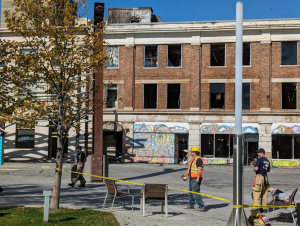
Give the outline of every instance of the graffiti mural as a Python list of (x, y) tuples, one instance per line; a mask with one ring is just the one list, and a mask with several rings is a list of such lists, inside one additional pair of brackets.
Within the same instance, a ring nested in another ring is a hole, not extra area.
[(300, 134), (300, 124), (286, 123), (281, 124), (277, 123), (273, 123), (271, 128), (272, 130), (272, 134)]
[(279, 160), (274, 159), (272, 160), (272, 164), (274, 167), (283, 166), (298, 167), (300, 163), (300, 160)]
[(178, 161), (175, 157), (175, 133), (188, 133), (188, 124), (186, 123), (134, 123), (134, 130), (134, 162), (164, 163), (174, 163)]
[[(233, 123), (202, 123), (200, 126), (200, 132), (203, 133), (224, 134), (231, 134), (235, 133), (235, 124)], [(259, 124), (242, 124), (242, 132), (245, 133), (249, 133), (258, 134), (259, 132)]]
[(204, 164), (218, 165), (222, 165), (230, 163), (232, 163), (232, 159), (222, 158), (202, 158)]

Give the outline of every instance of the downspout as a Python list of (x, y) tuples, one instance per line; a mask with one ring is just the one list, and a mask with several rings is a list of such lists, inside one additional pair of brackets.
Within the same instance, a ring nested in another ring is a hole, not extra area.
[(135, 69), (136, 71), (135, 67), (136, 61), (135, 63), (136, 59), (136, 46), (134, 46), (133, 49), (133, 72), (132, 87), (132, 107), (134, 111), (135, 107)]
[(269, 107), (271, 111), (273, 109), (271, 109), (272, 107), (272, 99), (271, 101), (272, 95), (272, 82), (271, 84), (272, 78), (272, 42), (270, 42), (270, 49), (269, 62), (270, 60), (269, 67)]
[(202, 46), (200, 43), (199, 50), (199, 104), (198, 102), (199, 106), (199, 110), (201, 110), (201, 97), (202, 99), (201, 90), (201, 80), (202, 64)]

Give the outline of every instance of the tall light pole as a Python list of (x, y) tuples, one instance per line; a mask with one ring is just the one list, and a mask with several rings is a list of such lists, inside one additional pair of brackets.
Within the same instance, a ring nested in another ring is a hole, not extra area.
[(227, 225), (228, 226), (248, 226), (248, 222), (243, 208), (240, 206), (243, 205), (243, 163), (242, 159), (243, 151), (243, 145), (242, 122), (242, 70), (243, 48), (243, 2), (236, 2), (236, 38), (235, 61), (235, 130), (234, 143), (233, 166), (233, 209)]

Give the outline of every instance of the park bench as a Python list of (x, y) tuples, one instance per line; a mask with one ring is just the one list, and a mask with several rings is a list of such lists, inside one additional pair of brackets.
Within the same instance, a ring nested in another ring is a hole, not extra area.
[(161, 213), (163, 213), (163, 208), (165, 203), (165, 211), (166, 217), (168, 217), (167, 204), (167, 197), (168, 185), (166, 184), (143, 184), (142, 190), (141, 203), (141, 212), (143, 209), (143, 216), (145, 216), (145, 201), (160, 201), (162, 202), (161, 207)]
[[(298, 189), (296, 188), (291, 194), (289, 198), (289, 202), (287, 204), (285, 201), (277, 200), (274, 199), (267, 204), (268, 205), (272, 206), (290, 206), (295, 205), (295, 203), (294, 199)], [(295, 219), (292, 208), (288, 208), (288, 207), (286, 208), (291, 212), (294, 224), (295, 225), (297, 225)], [(267, 208), (268, 217), (269, 219), (269, 208)], [(276, 207), (275, 208), (273, 207), (273, 213), (274, 215), (274, 210)]]
[[(103, 207), (104, 209), (107, 197), (108, 196), (114, 196), (112, 204), (111, 209), (112, 210), (114, 203), (115, 199), (118, 198), (124, 198), (124, 201), (123, 206), (125, 209), (125, 200), (126, 196), (132, 196), (132, 212), (133, 210), (134, 198), (134, 194), (130, 193), (129, 186), (127, 185), (116, 185), (115, 181), (111, 180), (105, 179), (105, 182), (107, 190), (102, 209)], [(126, 186), (127, 188), (127, 192), (120, 192), (118, 189), (122, 186)]]

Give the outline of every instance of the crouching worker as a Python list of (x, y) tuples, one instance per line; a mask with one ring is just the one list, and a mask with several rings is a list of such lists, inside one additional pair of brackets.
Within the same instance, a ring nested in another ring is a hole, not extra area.
[[(194, 158), (189, 165), (188, 169), (184, 175), (182, 176), (189, 176), (189, 191), (198, 192), (199, 194), (200, 190), (200, 186), (202, 181), (203, 173), (203, 162), (201, 158), (200, 157), (200, 151), (199, 147), (192, 147), (191, 152), (191, 154)], [(205, 211), (205, 208), (204, 203), (202, 200), (202, 196), (197, 194), (190, 193), (188, 194), (189, 200), (189, 205), (186, 206), (185, 209), (194, 209), (198, 211)], [(194, 204), (198, 204), (199, 207), (194, 207)]]
[[(256, 151), (258, 155), (258, 158), (254, 166), (254, 170), (256, 174), (252, 189), (253, 193), (253, 204), (256, 205), (267, 205), (268, 201), (268, 192), (269, 184), (268, 180), (267, 173), (270, 172), (270, 164), (269, 160), (265, 157), (265, 151), (262, 147), (260, 149)], [(263, 207), (259, 211), (264, 212)], [(254, 209), (255, 212), (255, 210), (259, 210), (259, 208)]]
[[(84, 153), (82, 150), (81, 146), (78, 146), (77, 149), (77, 153), (76, 160), (72, 166), (72, 169), (77, 163), (77, 168), (76, 172), (83, 173), (84, 165), (84, 164), (86, 161), (86, 157)], [(77, 174), (77, 177), (72, 179), (72, 183), (67, 184), (72, 187), (74, 187), (74, 186), (79, 179), (80, 181), (80, 185), (77, 187), (85, 187), (85, 184), (86, 182), (82, 174)]]

